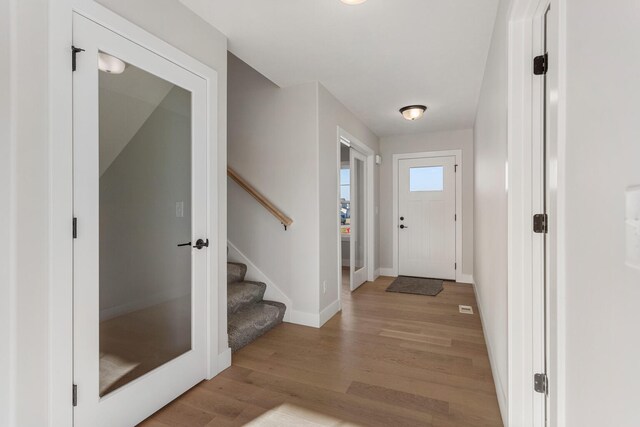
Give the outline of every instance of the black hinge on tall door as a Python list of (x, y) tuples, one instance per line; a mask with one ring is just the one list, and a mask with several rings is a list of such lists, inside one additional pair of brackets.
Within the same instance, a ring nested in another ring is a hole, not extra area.
[(538, 56), (535, 57), (533, 63), (533, 71), (535, 75), (545, 75), (548, 69), (548, 55), (546, 52), (545, 54)]
[(457, 172), (458, 165), (457, 164), (455, 165), (454, 166), (454, 172), (458, 173)]
[(535, 214), (533, 217), (533, 231), (536, 233), (547, 233), (548, 231), (548, 218), (547, 214)]
[(548, 378), (546, 374), (542, 373), (538, 373), (534, 375), (534, 391), (539, 393), (543, 393), (546, 394), (548, 390)]
[(75, 384), (73, 384), (72, 391), (72, 404), (75, 408), (77, 405), (77, 385)]
[(72, 71), (76, 71), (77, 65), (76, 57), (78, 52), (83, 52), (86, 50), (73, 46), (71, 47), (72, 57)]
[(74, 217), (72, 223), (73, 224), (72, 229), (72, 235), (74, 239), (77, 238), (77, 219), (78, 218)]
[(457, 263), (454, 263), (454, 269), (457, 270)]

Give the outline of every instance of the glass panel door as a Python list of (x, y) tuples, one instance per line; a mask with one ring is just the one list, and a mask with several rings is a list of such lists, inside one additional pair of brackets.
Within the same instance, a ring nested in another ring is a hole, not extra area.
[(207, 313), (207, 247), (196, 243), (207, 238), (208, 204), (207, 81), (163, 57), (75, 13), (73, 19), (73, 44), (85, 50), (77, 54), (77, 68), (73, 73), (74, 214), (78, 231), (74, 243), (74, 382), (77, 386), (77, 405), (74, 409), (74, 424), (81, 426), (122, 426), (135, 425), (208, 376), (208, 321), (217, 318), (217, 312)]
[(366, 231), (366, 157), (351, 147), (351, 156), (350, 160), (351, 170), (351, 261), (350, 265), (351, 273), (351, 289), (354, 290), (367, 280)]

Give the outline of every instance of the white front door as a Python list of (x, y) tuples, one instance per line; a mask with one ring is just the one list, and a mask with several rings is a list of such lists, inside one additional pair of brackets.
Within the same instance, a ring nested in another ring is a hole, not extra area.
[(368, 273), (366, 231), (367, 227), (366, 220), (366, 158), (367, 157), (350, 147), (350, 210), (351, 218), (350, 253), (350, 282), (352, 291), (356, 289), (366, 281)]
[[(135, 425), (206, 377), (207, 373), (207, 241), (207, 120), (206, 81), (155, 53), (79, 15), (73, 15), (73, 46), (85, 50), (77, 52), (77, 69), (73, 72), (74, 158), (74, 213), (75, 219), (74, 262), (74, 383), (77, 388), (77, 405), (74, 411), (74, 425), (79, 426), (128, 426)], [(192, 247), (202, 238), (200, 249)]]
[(398, 202), (399, 250), (398, 257), (399, 275), (455, 280), (456, 260), (456, 216), (455, 156), (408, 159), (399, 160), (398, 175)]

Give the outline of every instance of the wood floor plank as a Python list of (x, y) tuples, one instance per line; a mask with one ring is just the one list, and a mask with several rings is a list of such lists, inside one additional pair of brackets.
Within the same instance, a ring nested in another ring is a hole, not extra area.
[[(437, 297), (430, 297), (384, 292), (393, 279), (382, 277), (372, 283), (366, 283), (353, 293), (345, 288), (342, 295), (342, 311), (319, 329), (290, 324), (281, 325), (233, 355), (233, 366), (210, 381), (203, 382), (141, 424), (147, 427), (165, 427), (189, 425), (211, 427), (242, 426), (432, 426), (437, 427), (502, 426), (493, 379), (473, 288), (467, 285), (445, 282), (443, 291)], [(459, 314), (459, 304), (472, 305), (475, 315)]]

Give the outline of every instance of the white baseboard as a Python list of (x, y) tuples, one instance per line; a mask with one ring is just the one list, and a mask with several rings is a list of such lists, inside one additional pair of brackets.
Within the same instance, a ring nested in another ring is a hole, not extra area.
[(247, 267), (246, 277), (248, 280), (261, 282), (267, 285), (264, 299), (282, 303), (286, 306), (287, 309), (285, 313), (284, 320), (286, 322), (297, 323), (292, 321), (292, 302), (285, 293), (281, 291), (279, 287), (272, 281), (243, 253), (231, 242), (227, 242), (229, 250), (227, 257), (229, 261), (231, 261), (245, 264)]
[(456, 281), (458, 283), (473, 284), (474, 282), (473, 275), (461, 273), (457, 276)]
[(319, 320), (319, 324), (320, 328), (323, 325), (341, 310), (341, 303), (339, 299), (338, 299), (332, 303), (328, 306), (320, 313)]
[(397, 276), (393, 270), (393, 268), (380, 268), (379, 271), (380, 275), (383, 276), (391, 277), (395, 277)]
[(318, 314), (304, 312), (292, 310), (290, 318), (287, 322), (305, 326), (319, 328), (320, 324), (320, 319)]
[(99, 315), (100, 321), (108, 320), (122, 315), (140, 310), (185, 296), (189, 291), (188, 289), (186, 294), (184, 289), (178, 289), (172, 288), (149, 295), (148, 295), (143, 298), (127, 302), (123, 304), (100, 310)]
[(483, 315), (482, 302), (482, 298), (476, 283), (472, 281), (473, 286), (481, 322), (483, 332), (487, 349), (497, 395), (499, 407), (503, 421), (508, 419), (507, 414), (508, 402), (503, 384), (496, 367), (493, 349), (485, 328), (485, 319)]
[(374, 280), (376, 280), (380, 277), (381, 273), (380, 275), (380, 270), (379, 268), (374, 270)]

